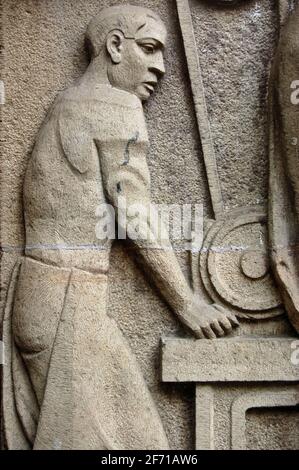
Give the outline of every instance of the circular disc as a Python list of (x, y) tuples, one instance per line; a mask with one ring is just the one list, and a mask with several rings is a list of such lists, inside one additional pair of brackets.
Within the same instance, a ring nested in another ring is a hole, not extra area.
[(276, 316), (282, 313), (280, 296), (271, 273), (269, 255), (267, 251), (267, 222), (264, 208), (258, 207), (251, 207), (237, 210), (227, 213), (213, 224), (206, 235), (200, 257), (200, 272), (203, 283), (212, 300), (228, 305), (240, 316), (256, 318), (267, 318)]

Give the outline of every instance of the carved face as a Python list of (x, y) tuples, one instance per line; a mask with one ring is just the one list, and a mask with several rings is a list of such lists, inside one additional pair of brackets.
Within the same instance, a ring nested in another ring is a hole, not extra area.
[(166, 30), (162, 23), (149, 18), (147, 22), (140, 27), (134, 38), (125, 37), (121, 32), (116, 30), (111, 32), (107, 41), (107, 48), (111, 58), (111, 63), (108, 69), (108, 77), (111, 85), (137, 95), (143, 101), (148, 99), (153, 92), (158, 81), (165, 73), (163, 54), (163, 50), (166, 42)]

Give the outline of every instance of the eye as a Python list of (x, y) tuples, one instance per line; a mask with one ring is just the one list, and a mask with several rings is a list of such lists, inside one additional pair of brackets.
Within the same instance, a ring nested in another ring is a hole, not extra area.
[(154, 45), (150, 44), (143, 44), (141, 45), (140, 45), (143, 51), (147, 54), (152, 54), (154, 53), (155, 49)]

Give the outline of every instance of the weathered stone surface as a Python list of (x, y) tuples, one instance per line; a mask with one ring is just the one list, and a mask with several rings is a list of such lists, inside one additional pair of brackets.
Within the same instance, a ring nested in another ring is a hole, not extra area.
[(246, 435), (247, 447), (251, 450), (260, 450), (265, 449), (280, 450), (283, 442), (283, 448), (287, 450), (299, 449), (299, 435), (298, 431), (299, 427), (299, 415), (298, 410), (288, 408), (282, 409), (280, 406), (279, 408), (261, 409), (254, 408), (249, 410), (246, 415)]
[[(298, 448), (298, 440), (285, 434), (296, 426), (298, 366), (288, 360), (298, 324), (296, 250), (288, 251), (297, 235), (296, 205), (291, 197), (291, 212), (284, 211), (291, 188), (296, 188), (297, 168), (293, 164), (297, 146), (285, 144), (286, 156), (280, 160), (288, 163), (279, 174), (287, 178), (272, 187), (269, 225), (267, 219), (269, 160), (273, 176), (272, 147), (268, 148), (268, 128), (274, 128), (268, 115), (268, 75), (280, 34), (280, 24), (287, 23), (294, 6), (293, 0), (231, 1), (207, 2), (203, 0), (140, 0), (136, 3), (159, 13), (169, 32), (165, 52), (166, 75), (144, 108), (151, 148), (141, 174), (150, 173), (152, 201), (159, 203), (204, 204), (204, 248), (190, 255), (181, 242), (172, 243), (176, 252), (168, 272), (171, 289), (163, 274), (154, 288), (134, 263), (132, 253), (140, 258), (137, 247), (129, 249), (122, 241), (114, 244), (110, 255), (87, 249), (76, 253), (63, 247), (66, 240), (68, 245), (83, 245), (87, 234), (93, 235), (95, 199), (106, 199), (106, 184), (90, 198), (93, 186), (89, 178), (77, 186), (74, 175), (85, 178), (84, 140), (96, 113), (91, 105), (84, 114), (75, 106), (60, 124), (61, 147), (55, 165), (50, 157), (46, 173), (40, 172), (41, 167), (33, 169), (39, 184), (26, 183), (27, 235), (30, 245), (24, 259), (23, 180), (39, 129), (46, 117), (55, 128), (48, 112), (58, 94), (68, 88), (87, 70), (84, 35), (90, 19), (97, 17), (100, 8), (120, 4), (122, 7), (127, 0), (0, 0), (0, 139), (1, 318), (16, 298), (15, 339), (9, 333), (9, 320), (4, 322), (6, 357), (10, 365), (16, 350), (13, 338), (23, 354), (28, 367), (32, 364), (35, 398), (29, 391), (28, 398), (32, 405), (30, 417), (22, 405), (22, 392), (30, 389), (22, 363), (17, 356), (13, 368), (21, 380), (16, 390), (20, 416), (24, 422), (21, 430), (12, 403), (14, 385), (6, 367), (4, 370), (4, 398), (11, 402), (10, 421), (5, 421), (11, 435), (16, 429), (27, 436), (21, 447), (33, 442), (39, 417), (41, 430), (34, 447), (158, 447), (170, 444), (174, 448)], [(271, 115), (283, 119), (284, 135), (296, 138), (298, 106), (289, 108), (289, 75), (296, 73), (297, 62), (287, 48), (297, 49), (297, 29), (286, 29), (277, 56), (280, 59), (280, 80), (275, 81), (274, 89), (285, 96)], [(28, 350), (35, 353), (51, 340), (63, 299), (68, 300), (54, 350), (46, 402), (48, 403), (40, 417), (39, 404), (43, 401), (45, 366), (50, 360), (40, 353), (40, 357), (29, 357)], [(228, 340), (177, 340), (189, 336), (190, 329), (197, 337), (221, 335), (231, 330), (215, 302), (240, 318), (240, 328), (231, 332)], [(88, 421), (90, 402), (107, 429), (114, 430), (113, 435), (95, 432), (95, 438), (89, 439), (95, 428)], [(126, 168), (131, 150), (138, 147), (136, 129), (127, 137), (118, 154)], [(163, 378), (166, 371), (175, 383), (160, 383), (159, 340), (161, 335), (176, 337), (167, 341), (162, 362)], [(142, 110), (119, 119), (124, 127), (143, 122)], [(111, 142), (117, 132), (106, 130), (98, 141), (111, 153)], [(56, 164), (63, 152), (68, 155), (69, 172), (66, 178)], [(193, 284), (195, 298), (182, 310), (177, 307), (183, 291), (189, 300)], [(113, 128), (124, 108), (115, 113), (108, 108), (105, 112)], [(279, 259), (268, 251), (281, 242), (286, 250)], [(135, 67), (121, 75), (127, 93)], [(114, 410), (127, 406), (125, 418), (116, 421)], [(130, 389), (128, 404), (120, 404), (119, 396)], [(96, 357), (96, 344), (105, 343), (104, 355)], [(71, 421), (79, 431), (76, 436), (67, 432)], [(34, 252), (37, 264), (30, 268), (28, 260)], [(61, 209), (64, 221), (54, 215), (55, 207)], [(71, 371), (75, 369), (74, 387), (69, 387)], [(102, 407), (99, 391), (106, 396), (107, 406)], [(277, 416), (283, 416), (283, 430), (278, 429)], [(144, 416), (144, 403), (148, 403), (143, 428), (139, 416)], [(81, 402), (78, 398), (84, 389), (89, 399)], [(18, 270), (21, 262), (21, 275), (16, 296)], [(112, 333), (109, 338), (103, 335), (101, 326)], [(117, 63), (120, 51), (114, 49), (114, 63)], [(94, 200), (82, 212), (82, 202)], [(38, 250), (35, 245), (48, 245), (49, 250)], [(128, 370), (116, 380), (116, 370)], [(178, 365), (178, 354), (182, 350), (182, 366)], [(57, 178), (49, 193), (53, 173)], [(146, 138), (140, 140), (140, 147), (147, 146)], [(42, 317), (51, 311), (51, 322)], [(34, 217), (38, 206), (43, 216)], [(52, 146), (45, 143), (45, 155)], [(124, 436), (122, 426), (131, 430)], [(148, 257), (155, 263), (162, 258)], [(59, 244), (59, 251), (49, 247)], [(89, 237), (88, 244), (98, 243)]]
[(215, 341), (202, 340), (198, 341), (193, 341), (181, 339), (163, 339), (162, 344), (162, 380), (166, 382), (260, 382), (291, 381), (299, 381), (298, 365), (291, 363), (292, 345), (296, 338), (270, 338), (236, 337), (229, 339), (219, 339)]

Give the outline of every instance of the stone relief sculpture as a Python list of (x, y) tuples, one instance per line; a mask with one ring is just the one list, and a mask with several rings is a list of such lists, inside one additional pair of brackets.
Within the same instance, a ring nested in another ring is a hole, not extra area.
[[(26, 234), (26, 254), (15, 267), (9, 289), (4, 320), (4, 339), (7, 351), (3, 395), (5, 437), (9, 449), (167, 449), (168, 442), (157, 410), (134, 357), (114, 320), (107, 315), (107, 277), (112, 240), (97, 240), (95, 229), (97, 223), (96, 210), (99, 204), (108, 202), (119, 212), (119, 197), (125, 198), (128, 206), (141, 201), (146, 208), (150, 203), (150, 177), (146, 159), (148, 139), (141, 101), (147, 101), (164, 72), (163, 51), (166, 40), (166, 30), (160, 18), (153, 12), (140, 7), (122, 6), (105, 9), (90, 22), (86, 35), (91, 55), (90, 65), (81, 79), (57, 97), (38, 135), (33, 153), (27, 168), (24, 186), (24, 210)], [(127, 226), (121, 227), (132, 240), (140, 258), (166, 301), (185, 326), (198, 338), (214, 338), (230, 332), (238, 323), (234, 314), (195, 296), (185, 279), (168, 239), (157, 249), (159, 239), (153, 235), (151, 241), (133, 237)], [(151, 230), (148, 219), (144, 216), (144, 230)]]
[(276, 55), (272, 69), (269, 94), (270, 98), (270, 176), (269, 215), (270, 237), (272, 259), (277, 281), (280, 287), (289, 318), (295, 329), (299, 332), (299, 279), (298, 262), (299, 218), (298, 180), (299, 182), (298, 149), (299, 116), (297, 92), (299, 71), (298, 69), (299, 51), (298, 33), (299, 28), (299, 4), (290, 15), (282, 31)]

